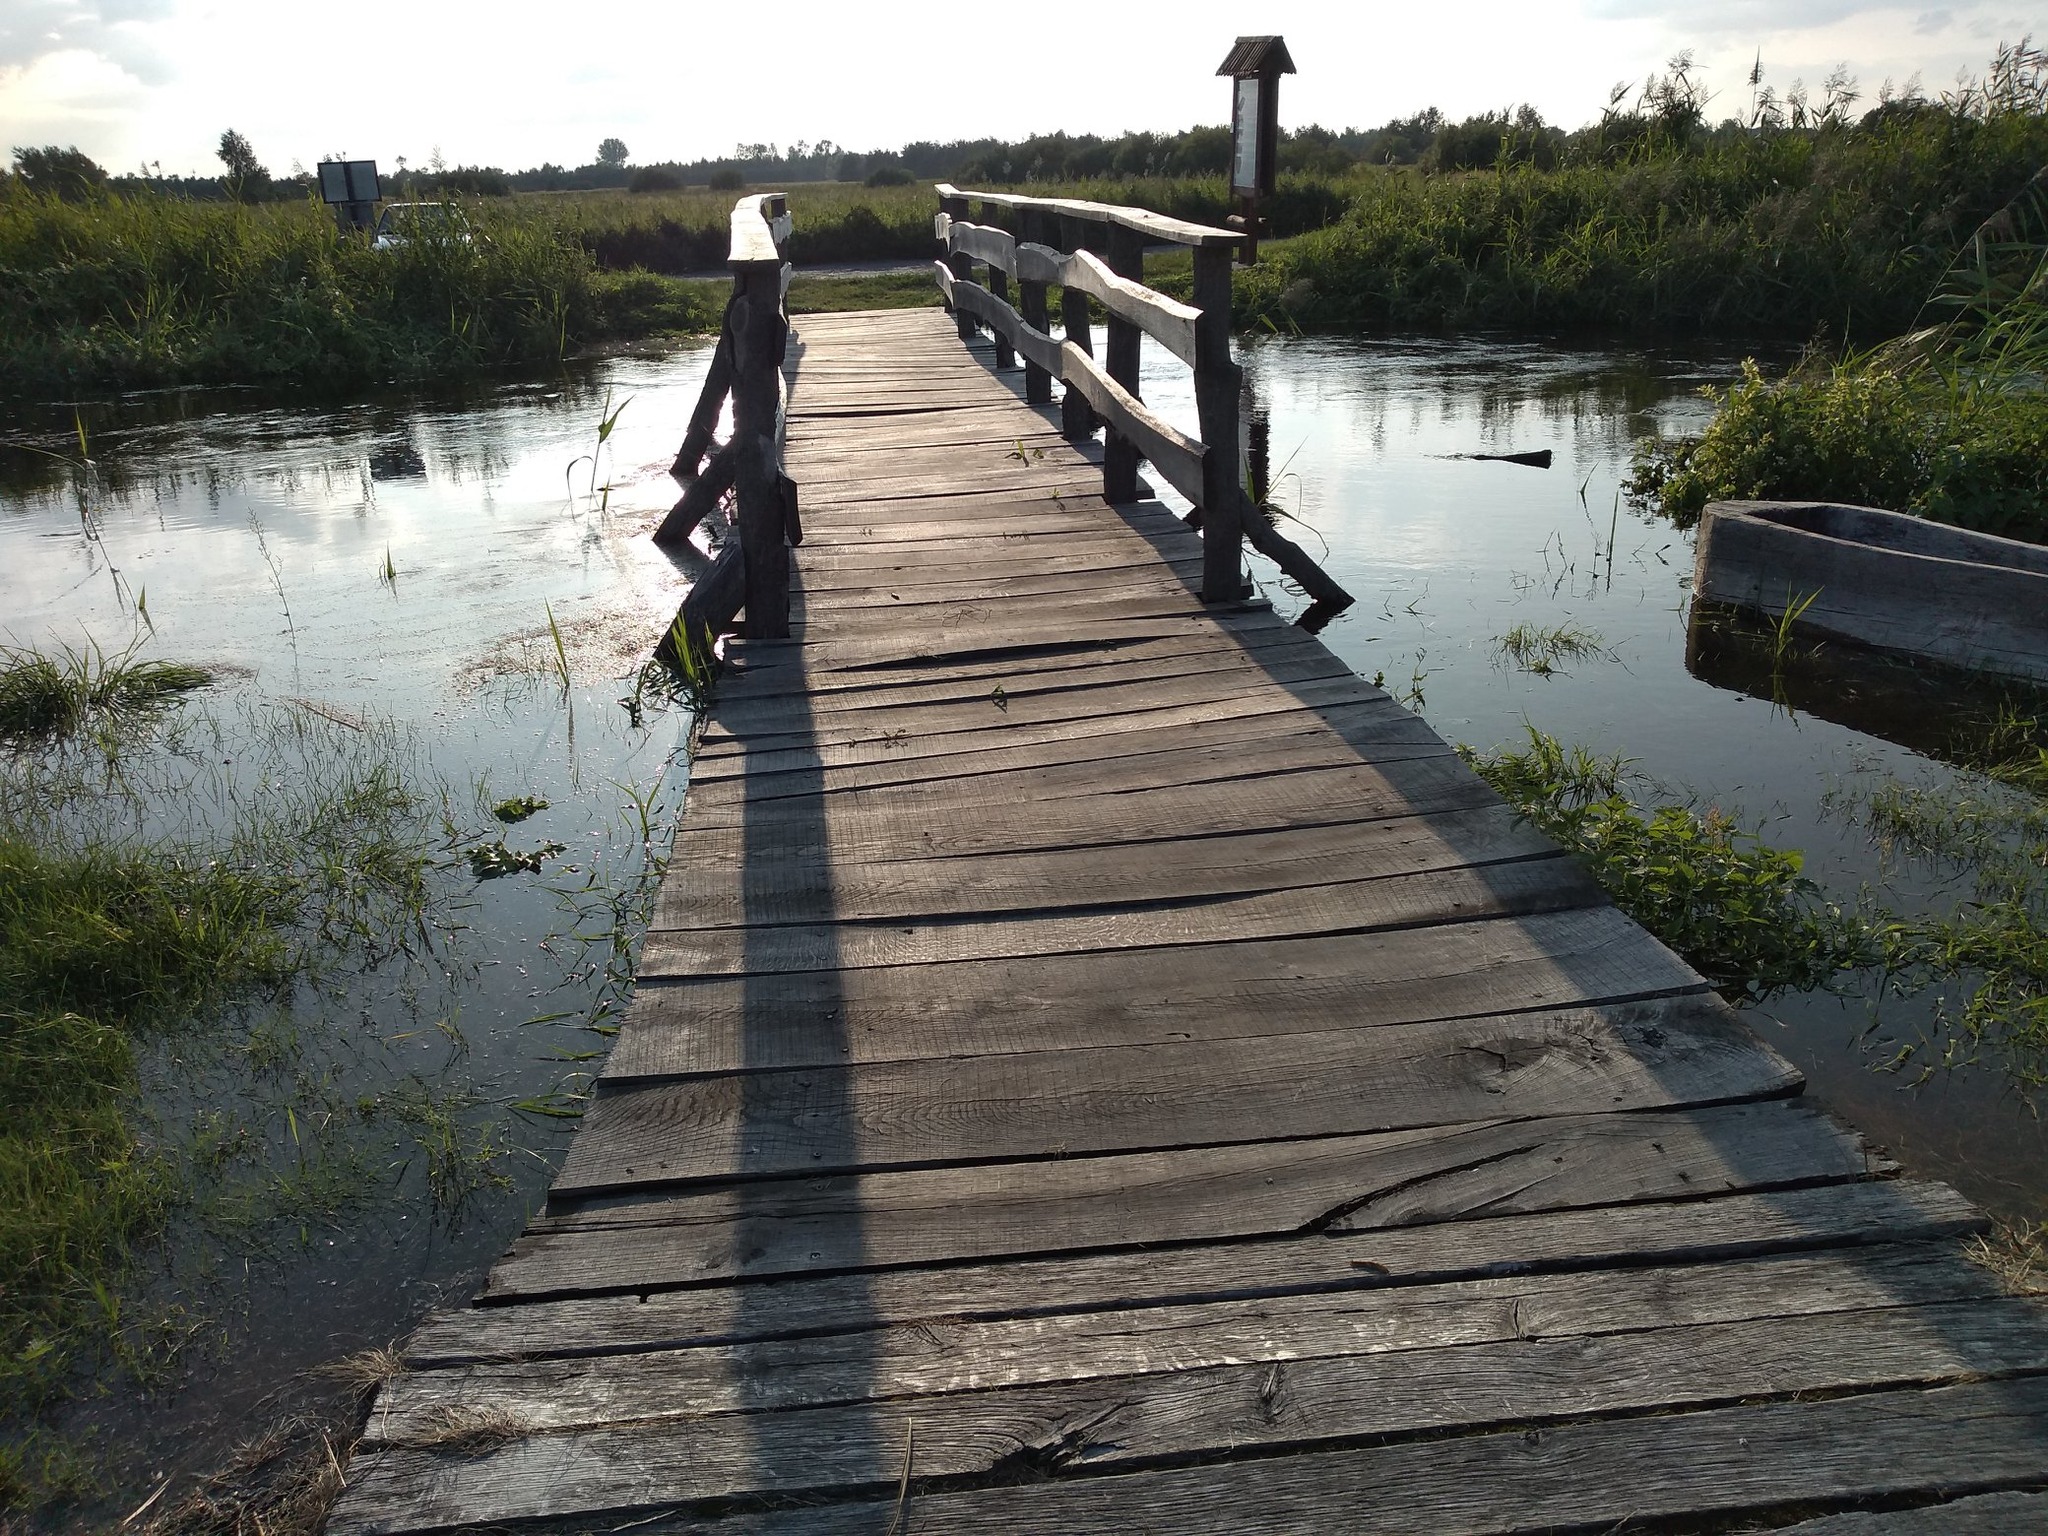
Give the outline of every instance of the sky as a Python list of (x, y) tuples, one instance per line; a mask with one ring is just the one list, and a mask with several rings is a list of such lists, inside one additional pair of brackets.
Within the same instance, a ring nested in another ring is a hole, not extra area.
[(1920, 74), (1931, 91), (1985, 65), (1999, 41), (2048, 40), (2048, 0), (1889, 4), (1841, 0), (1461, 0), (1456, 5), (1192, 0), (1142, 5), (1096, 0), (1077, 39), (1030, 8), (763, 0), (740, 6), (696, 0), (613, 0), (579, 7), (514, 0), (0, 0), (0, 146), (74, 144), (115, 172), (159, 162), (165, 173), (216, 174), (220, 132), (235, 127), (275, 173), (335, 155), (424, 164), (437, 150), (448, 164), (587, 164), (605, 136), (624, 139), (635, 163), (729, 154), (737, 143), (820, 141), (862, 151), (922, 139), (1176, 128), (1229, 119), (1228, 88), (1213, 72), (1239, 31), (1280, 31), (1301, 71), (1280, 92), (1283, 125), (1371, 126), (1434, 104), (1455, 118), (1526, 101), (1568, 128), (1594, 119), (1617, 81), (1638, 81), (1682, 48), (1704, 67), (1714, 119), (1747, 111), (1752, 60), (1779, 90), (1845, 64), (1871, 102), (1883, 81)]

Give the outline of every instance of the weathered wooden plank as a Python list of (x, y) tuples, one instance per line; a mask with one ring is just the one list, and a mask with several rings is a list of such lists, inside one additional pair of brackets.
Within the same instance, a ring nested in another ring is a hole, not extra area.
[(1331, 1510), (1369, 1509), (1374, 1536), (1500, 1536), (1534, 1529), (1613, 1530), (1685, 1517), (1759, 1515), (1828, 1504), (1938, 1497), (2038, 1483), (2043, 1428), (2048, 1426), (2048, 1381), (2035, 1378), (1655, 1415), (1130, 1474), (1026, 1481), (978, 1492), (915, 1493), (901, 1511), (894, 1496), (667, 1526), (721, 1534), (884, 1533), (895, 1523), (925, 1536), (981, 1536), (991, 1529), (1022, 1536), (1068, 1536), (1084, 1530), (1173, 1533), (1182, 1536), (1272, 1536), (1327, 1529)]
[(1798, 1091), (1802, 1078), (1709, 996), (1694, 995), (1600, 1009), (1195, 1042), (1090, 1048), (747, 1074), (658, 1084), (599, 1086), (553, 1188), (557, 1197), (721, 1178), (1139, 1150), (1391, 1130), (1499, 1118), (1552, 1116), (1597, 1107), (1619, 1111), (1764, 1097)]
[(940, 198), (960, 198), (1006, 208), (1034, 206), (1051, 213), (1095, 223), (1130, 229), (1153, 240), (1198, 247), (1217, 245), (1234, 246), (1244, 238), (1241, 232), (1188, 222), (1140, 209), (1076, 199), (1056, 198), (1035, 198), (976, 190), (961, 191), (946, 184), (935, 184)]
[(920, 734), (914, 741), (907, 728), (894, 728), (876, 750), (834, 745), (749, 749), (744, 740), (729, 743), (733, 749), (703, 761), (691, 784), (707, 793), (731, 780), (744, 778), (757, 787), (746, 792), (766, 798), (790, 792), (815, 793), (977, 773), (1135, 757), (1199, 746), (1218, 751), (1235, 746), (1248, 755), (1252, 745), (1269, 737), (1314, 736), (1344, 743), (1363, 757), (1383, 748), (1431, 746), (1422, 721), (1390, 715), (1380, 701), (1368, 699), (1356, 703), (1245, 717), (1222, 715), (1059, 739), (1044, 740), (969, 732), (958, 738)]
[(1206, 446), (1145, 408), (1088, 355), (1070, 342), (1061, 342), (1061, 377), (1074, 385), (1101, 419), (1133, 444), (1175, 490), (1199, 506), (1204, 500), (1203, 460)]
[[(853, 716), (826, 729), (808, 731), (797, 728), (745, 738), (708, 732), (697, 763), (708, 783), (724, 765), (736, 765), (749, 755), (790, 751), (815, 753), (825, 763), (848, 764), (1065, 743), (1075, 744), (1080, 761), (1140, 733), (1205, 722), (1269, 722), (1279, 731), (1319, 722), (1346, 737), (1375, 729), (1382, 721), (1376, 694), (1358, 695), (1332, 681), (1293, 684), (1287, 689), (1225, 694), (1218, 698), (1130, 710), (1128, 714), (1111, 716), (1047, 712), (1047, 717), (1028, 722), (985, 717), (973, 712), (952, 722), (935, 721), (885, 730), (873, 717)], [(859, 728), (861, 718), (869, 718), (870, 729)]]
[(1776, 1396), (2007, 1376), (2048, 1365), (2048, 1323), (2024, 1303), (1996, 1302), (1982, 1307), (1936, 1305), (1883, 1315), (1883, 1336), (1871, 1340), (1872, 1314), (1856, 1312), (1707, 1324), (1570, 1340), (1524, 1339), (1388, 1357), (1314, 1358), (1205, 1367), (1159, 1376), (1111, 1378), (1080, 1391), (976, 1390), (947, 1398), (782, 1412), (761, 1419), (719, 1416), (680, 1426), (670, 1419), (530, 1437), (478, 1460), (433, 1455), (395, 1441), (351, 1500), (341, 1530), (405, 1529), (378, 1519), (417, 1520), (421, 1498), (449, 1520), (571, 1515), (764, 1494), (882, 1497), (900, 1476), (904, 1442), (915, 1434), (920, 1487), (998, 1472), (1022, 1446), (1041, 1448), (1040, 1471), (1107, 1471), (1227, 1450), (1317, 1447), (1378, 1434), (1551, 1422), (1571, 1416), (1705, 1405), (1750, 1393), (1761, 1376)]
[(1024, 243), (1015, 247), (1019, 274), (1035, 280), (1074, 288), (1102, 303), (1110, 312), (1134, 324), (1191, 367), (1196, 365), (1195, 324), (1201, 312), (1118, 274), (1086, 249), (1065, 255), (1042, 245)]
[(704, 1193), (673, 1195), (537, 1219), (492, 1272), (484, 1293), (490, 1301), (642, 1290), (747, 1278), (1339, 1230), (1373, 1229), (1845, 1181), (1889, 1168), (1815, 1109), (1794, 1100), (1677, 1112), (1652, 1111), (1277, 1143), (753, 1183)]
[(1833, 1515), (1773, 1529), (1775, 1536), (2016, 1536), (2020, 1533), (2048, 1531), (2048, 1493), (2009, 1492), (1976, 1495), (1909, 1508)]
[[(1043, 727), (1068, 726), (1081, 733), (1110, 734), (1170, 721), (1168, 713), (1187, 710), (1270, 714), (1378, 702), (1378, 692), (1353, 676), (1329, 676), (1322, 663), (1312, 660), (1269, 664), (1263, 678), (1223, 679), (1214, 690), (1203, 690), (1198, 679), (1172, 676), (1121, 683), (1111, 680), (1065, 689), (1034, 691), (996, 701), (993, 684), (984, 700), (921, 706), (915, 719), (900, 720), (891, 727), (921, 736), (968, 732), (1024, 733)], [(704, 730), (706, 751), (735, 751), (743, 739), (767, 750), (869, 739), (880, 732), (875, 713), (854, 708), (822, 710), (812, 719), (794, 705), (778, 709), (765, 700), (744, 724), (719, 718)], [(1285, 786), (1274, 784), (1260, 799), (1278, 796)]]
[[(758, 1412), (914, 1397), (928, 1416), (946, 1412), (937, 1395), (1198, 1371), (1250, 1362), (1349, 1361), (1344, 1371), (1315, 1373), (1332, 1389), (1348, 1375), (1366, 1398), (1392, 1399), (1388, 1423), (1347, 1433), (1434, 1430), (1458, 1419), (1426, 1397), (1397, 1394), (1392, 1376), (1443, 1371), (1462, 1381), (1468, 1398), (1483, 1381), (1455, 1361), (1476, 1346), (1584, 1339), (1649, 1330), (1853, 1313), (1867, 1335), (1875, 1315), (1901, 1308), (1997, 1298), (1999, 1281), (1945, 1244), (1929, 1250), (1850, 1250), (1777, 1256), (1678, 1269), (1633, 1267), (971, 1321), (935, 1317), (855, 1331), (677, 1350), (480, 1364), (398, 1376), (381, 1394), (366, 1437), (374, 1445), (416, 1441), (444, 1407), (471, 1398), (490, 1400), (540, 1433), (615, 1422)], [(2024, 1301), (1979, 1311), (1988, 1321), (1972, 1341), (1976, 1368), (2025, 1369), (2048, 1348), (2048, 1310)], [(1232, 1414), (1225, 1416), (1215, 1441), (1198, 1431), (1187, 1445), (1157, 1444), (1164, 1426), (1131, 1425), (1140, 1443), (1131, 1459), (1228, 1446)], [(1474, 1418), (1483, 1425), (1519, 1416), (1485, 1407)], [(1571, 1351), (1515, 1350), (1537, 1372), (1543, 1355)], [(1508, 1393), (1511, 1373), (1498, 1371), (1493, 1393)], [(1990, 1350), (2012, 1347), (2019, 1360), (1999, 1363)], [(1115, 1458), (1113, 1433), (1102, 1436), (1105, 1460)], [(1301, 1437), (1300, 1420), (1281, 1433)]]
[(1488, 807), (1447, 817), (1400, 819), (1334, 827), (1168, 840), (1134, 849), (1088, 846), (1027, 852), (998, 851), (969, 860), (906, 858), (835, 863), (829, 879), (818, 877), (815, 857), (775, 867), (758, 861), (695, 861), (664, 884), (651, 926), (662, 930), (770, 923), (874, 922), (918, 918), (1040, 912), (1066, 907), (1118, 907), (1283, 889), (1298, 889), (1547, 857), (1555, 845), (1505, 807)]
[(638, 989), (606, 1072), (606, 1081), (1119, 1044), (1136, 1045), (1335, 1029), (1365, 1018), (1383, 1027), (1702, 990), (1700, 978), (1611, 908), (1600, 907), (1373, 934), (958, 963), (910, 976), (884, 970), (782, 975), (772, 979), (650, 979)]
[[(650, 930), (640, 961), (643, 975), (753, 975), (873, 966), (901, 966), (1046, 954), (1373, 931), (1491, 915), (1554, 911), (1603, 904), (1606, 896), (1577, 861), (1563, 855), (1475, 868), (1436, 870), (1303, 889), (1232, 895), (1123, 908), (1067, 908), (980, 919), (904, 919), (873, 923), (791, 924), (754, 927)], [(799, 843), (799, 833), (764, 841), (778, 851)]]
[[(1153, 633), (1153, 626), (1117, 621), (1103, 637), (987, 650), (949, 657), (885, 655), (873, 663), (855, 653), (811, 643), (779, 656), (735, 651), (728, 659), (733, 677), (744, 677), (746, 695), (753, 700), (803, 696), (816, 700), (821, 713), (836, 712), (846, 696), (979, 681), (986, 691), (1001, 681), (1008, 692), (1012, 680), (1053, 687), (1063, 679), (1070, 690), (1111, 682), (1186, 675), (1202, 669), (1313, 660), (1327, 655), (1297, 629), (1281, 636), (1241, 638), (1220, 632)], [(1348, 705), (1322, 705), (1320, 717), (1341, 734), (1340, 720), (1363, 719), (1362, 710), (1391, 723), (1396, 705), (1377, 690), (1367, 689), (1367, 697)], [(724, 736), (725, 751), (747, 752), (746, 739)], [(720, 752), (702, 765), (705, 775), (716, 776)], [(1333, 658), (1331, 677), (1342, 667)], [(1291, 728), (1308, 728), (1307, 722), (1295, 722)]]
[[(1498, 797), (1448, 754), (1377, 764), (1307, 770), (1278, 776), (1253, 795), (1236, 783), (1189, 785), (1171, 796), (1077, 795), (1037, 805), (1025, 790), (968, 805), (918, 792), (918, 786), (888, 786), (848, 798), (849, 804), (811, 813), (773, 801), (741, 824), (683, 824), (674, 847), (676, 860), (760, 858), (818, 848), (829, 816), (832, 855), (841, 860), (971, 856), (994, 851), (1050, 850), (1079, 845), (1124, 845), (1222, 832), (1275, 830), (1470, 810), (1497, 804)], [(1520, 888), (1522, 878), (1503, 873), (1503, 889)], [(1457, 900), (1484, 898), (1461, 888)]]
[(976, 260), (994, 264), (1013, 275), (1017, 275), (1017, 242), (1009, 232), (996, 227), (955, 220), (949, 222), (944, 238), (951, 253), (966, 255)]
[[(1103, 739), (1108, 745), (1065, 762), (1043, 752), (1024, 753), (1010, 767), (989, 752), (970, 752), (958, 760), (929, 756), (899, 759), (893, 774), (827, 775), (813, 768), (707, 776), (690, 787), (696, 829), (759, 823), (763, 814), (818, 818), (860, 793), (884, 797), (864, 804), (896, 807), (965, 794), (982, 806), (1128, 793), (1237, 780), (1269, 780), (1283, 774), (1444, 758), (1450, 750), (1406, 721), (1382, 713), (1366, 728), (1340, 734), (1312, 715), (1293, 716), (1294, 730), (1268, 722), (1270, 735), (1256, 742), (1201, 740), (1197, 735), (1171, 745), (1131, 732)], [(972, 786), (953, 782), (965, 775), (976, 779)], [(896, 714), (882, 704), (883, 720)]]
[(851, 1331), (940, 1317), (961, 1321), (1439, 1283), (1502, 1274), (1606, 1267), (1695, 1264), (1789, 1252), (1927, 1242), (1983, 1230), (1984, 1215), (1946, 1186), (1902, 1180), (1879, 1180), (1692, 1201), (1253, 1242), (1226, 1242), (1174, 1250), (1166, 1262), (1154, 1251), (787, 1279), (767, 1284), (453, 1309), (433, 1313), (402, 1347), (413, 1368), (693, 1347)]

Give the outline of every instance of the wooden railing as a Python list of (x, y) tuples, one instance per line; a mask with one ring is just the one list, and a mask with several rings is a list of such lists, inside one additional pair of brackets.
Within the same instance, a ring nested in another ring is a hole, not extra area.
[[(792, 226), (783, 194), (741, 197), (732, 213), (729, 261), (734, 284), (712, 363), (671, 472), (685, 490), (653, 536), (661, 544), (684, 542), (701, 519), (731, 490), (738, 538), (729, 538), (708, 571), (693, 585), (683, 604), (677, 627), (693, 646), (707, 647), (744, 610), (747, 635), (775, 639), (789, 634), (789, 546), (802, 543), (796, 487), (781, 470), (787, 391), (782, 367), (788, 340), (786, 297), (791, 268), (782, 255)], [(732, 403), (733, 429), (726, 443), (714, 442), (728, 394)]]
[[(1050, 404), (1054, 380), (1066, 385), (1061, 426), (1071, 438), (1091, 435), (1099, 421), (1105, 430), (1104, 498), (1114, 504), (1137, 500), (1140, 458), (1195, 507), (1189, 519), (1204, 537), (1203, 599), (1210, 602), (1238, 601), (1244, 594), (1241, 543), (1246, 542), (1276, 562), (1314, 601), (1301, 622), (1315, 629), (1354, 601), (1306, 552), (1278, 532), (1243, 490), (1239, 436), (1241, 372), (1231, 357), (1231, 262), (1242, 232), (1188, 223), (1140, 209), (1082, 201), (963, 190), (942, 183), (935, 230), (948, 254), (934, 265), (939, 286), (966, 339), (985, 323), (994, 337), (999, 369), (1024, 359), (1027, 402)], [(1200, 439), (1190, 437), (1144, 407), (1139, 384), (1140, 338), (1147, 335), (1193, 369)], [(1146, 244), (1164, 242), (1193, 250), (1193, 306), (1182, 304), (1143, 285)], [(1094, 304), (1108, 315), (1106, 357), (1094, 358), (1091, 327)], [(1061, 340), (1050, 335), (1049, 289), (1062, 291)], [(1010, 279), (1018, 281), (1020, 308), (1009, 303)], [(973, 280), (977, 262), (985, 268), (985, 283)]]

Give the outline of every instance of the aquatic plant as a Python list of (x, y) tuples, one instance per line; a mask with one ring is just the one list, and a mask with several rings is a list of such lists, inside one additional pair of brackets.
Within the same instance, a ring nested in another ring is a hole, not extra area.
[[(252, 1071), (284, 1071), (298, 1047), (276, 1025), (289, 990), (402, 949), (423, 922), (426, 868), (436, 849), (438, 799), (409, 777), (402, 742), (364, 722), (346, 728), (306, 709), (275, 705), (252, 710), (236, 734), (239, 778), (229, 793), (219, 751), (190, 749), (219, 730), (205, 715), (163, 715), (151, 740), (132, 733), (81, 752), (60, 742), (0, 757), (0, 1423), (0, 1506), (61, 1490), (63, 1448), (38, 1438), (36, 1410), (104, 1364), (148, 1380), (163, 1371), (189, 1329), (171, 1308), (131, 1305), (130, 1284), (139, 1255), (194, 1194), (194, 1181), (254, 1152), (262, 1137), (203, 1117), (191, 1137), (144, 1132), (137, 1118), (142, 1056), (175, 1039), (180, 1057), (234, 1019), (245, 1019), (244, 1052)], [(294, 1169), (307, 1198), (332, 1201), (363, 1185), (359, 1177), (321, 1188), (319, 1167)], [(283, 1104), (293, 1144), (312, 1132)]]
[(1560, 671), (1563, 663), (1591, 657), (1604, 657), (1609, 654), (1602, 636), (1590, 629), (1570, 623), (1545, 628), (1523, 621), (1496, 640), (1496, 647), (1503, 660), (1520, 670), (1547, 677)]
[[(1527, 749), (1460, 753), (1527, 819), (1581, 858), (1617, 905), (1681, 955), (1725, 994), (1741, 1002), (1857, 981), (1874, 993), (1873, 1031), (1880, 1028), (1887, 999), (1933, 996), (1933, 1018), (1922, 1038), (1895, 1043), (1888, 1067), (1934, 1070), (1993, 1061), (2024, 1091), (2048, 1086), (2048, 801), (1985, 780), (1982, 793), (1922, 789), (1893, 780), (1834, 797), (1834, 808), (1863, 823), (1888, 857), (1917, 859), (1962, 873), (1970, 881), (1970, 896), (1948, 910), (1901, 912), (1869, 890), (1850, 909), (1831, 901), (1804, 873), (1800, 854), (1770, 845), (1719, 810), (1674, 803), (1637, 805), (1626, 761), (1570, 748), (1531, 727)], [(2030, 738), (2012, 756), (2029, 772), (2045, 727), (2032, 721)]]
[(1721, 811), (1671, 804), (1640, 810), (1626, 795), (1627, 764), (1619, 757), (1597, 758), (1581, 747), (1570, 749), (1531, 727), (1527, 750), (1463, 751), (1477, 772), (1528, 820), (1579, 856), (1616, 904), (1680, 954), (1727, 996), (1754, 1002), (1782, 991), (1817, 988), (1867, 955), (1863, 923), (1824, 901), (1796, 852), (1771, 847)]
[(89, 640), (81, 650), (64, 648), (53, 654), (35, 650), (0, 647), (0, 744), (19, 746), (71, 737), (95, 723), (117, 724), (151, 716), (180, 695), (211, 684), (214, 675), (203, 667), (164, 660), (138, 659), (132, 646), (111, 656)]

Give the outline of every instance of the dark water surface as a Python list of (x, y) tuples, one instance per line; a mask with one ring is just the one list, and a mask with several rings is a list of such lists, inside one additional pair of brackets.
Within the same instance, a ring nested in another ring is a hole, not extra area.
[[(1964, 706), (1951, 680), (1853, 662), (1834, 647), (1786, 676), (1786, 708), (1742, 690), (1759, 685), (1756, 666), (1705, 657), (1696, 676), (1686, 663), (1693, 538), (1620, 497), (1633, 443), (1645, 435), (1697, 432), (1713, 415), (1698, 389), (1730, 380), (1742, 353), (1709, 349), (1601, 348), (1505, 341), (1374, 341), (1272, 337), (1248, 343), (1242, 359), (1269, 420), (1274, 500), (1315, 531), (1283, 523), (1359, 601), (1322, 634), (1342, 659), (1416, 705), (1445, 738), (1480, 748), (1525, 742), (1528, 727), (1627, 758), (1676, 797), (1724, 809), (1777, 845), (1804, 851), (1808, 874), (1844, 905), (1868, 885), (1905, 909), (1966, 894), (1934, 871), (1890, 867), (1840, 802), (1891, 777), (1942, 791), (1985, 787), (1922, 749), (1951, 739)], [(1927, 1079), (1877, 1069), (1926, 1027), (1929, 1003), (1888, 1000), (1875, 1018), (1868, 997), (1781, 996), (1746, 1017), (1809, 1076), (1809, 1091), (1918, 1173), (1949, 1180), (1996, 1214), (2038, 1221), (2048, 1214), (2048, 1131), (1995, 1067), (1971, 1067)], [(1504, 661), (1497, 641), (1518, 624), (1579, 626), (1597, 634), (1608, 656), (1570, 661), (1546, 678)], [(1143, 392), (1174, 420), (1195, 429), (1188, 369), (1148, 345)], [(1552, 450), (1548, 471), (1454, 455)], [(1256, 556), (1252, 568), (1283, 612), (1301, 608)]]
[[(150, 1067), (158, 1134), (175, 1141), (209, 1107), (253, 1128), (243, 1184), (326, 1157), (356, 1191), (352, 1202), (304, 1201), (228, 1234), (193, 1216), (151, 1270), (151, 1299), (187, 1307), (194, 1329), (165, 1386), (88, 1403), (71, 1418), (119, 1454), (110, 1507), (140, 1498), (171, 1468), (200, 1466), (275, 1410), (273, 1390), (299, 1370), (399, 1336), (432, 1303), (467, 1293), (541, 1199), (572, 1119), (557, 1118), (595, 1069), (639, 928), (633, 903), (680, 800), (685, 711), (651, 709), (637, 722), (619, 703), (689, 580), (645, 536), (674, 495), (665, 471), (709, 356), (695, 348), (447, 398), (394, 397), (340, 407), (269, 407), (240, 394), (143, 396), (83, 408), (96, 470), (89, 481), (20, 447), (67, 448), (69, 406), (0, 436), (0, 644), (124, 646), (221, 667), (226, 681), (193, 704), (222, 761), (175, 740), (153, 748), (223, 806), (247, 790), (276, 712), (299, 721), (302, 767), (373, 738), (439, 786), (454, 827), (434, 878), (431, 940), (292, 1004), (298, 1046), (281, 1065), (187, 1051)], [(1842, 900), (1888, 879), (1902, 902), (1942, 899), (1932, 875), (1893, 872), (1829, 797), (1884, 775), (1947, 787), (1958, 771), (1905, 745), (1940, 743), (1941, 688), (1865, 700), (1861, 674), (1806, 678), (1785, 708), (1687, 670), (1690, 537), (1618, 501), (1631, 445), (1641, 434), (1696, 429), (1710, 414), (1696, 388), (1728, 378), (1739, 355), (1476, 342), (1347, 342), (1274, 338), (1247, 345), (1246, 364), (1270, 423), (1276, 498), (1328, 543), (1330, 569), (1360, 600), (1324, 637), (1354, 668), (1412, 700), (1444, 736), (1480, 747), (1523, 740), (1527, 725), (1634, 760), (1646, 775), (1807, 852), (1810, 872)], [(1998, 1213), (2048, 1214), (2048, 1136), (1995, 1069), (1970, 1069), (1918, 1084), (1874, 1070), (1925, 1016), (1890, 1004), (1875, 1034), (1867, 998), (1781, 998), (1750, 1019), (1810, 1075), (1812, 1091), (1920, 1173), (1948, 1179)], [(427, 1132), (388, 1117), (333, 1131), (337, 1103), (445, 1094), (496, 1183), (437, 1195)], [(1604, 652), (1541, 678), (1505, 665), (1496, 642), (1518, 623), (1594, 630)], [(515, 850), (562, 843), (540, 872), (477, 882), (462, 851), (500, 830)], [(1148, 355), (1146, 396), (1193, 426), (1186, 370)], [(532, 821), (501, 830), (479, 816), (494, 799), (526, 793), (551, 801)], [(589, 495), (590, 454), (608, 395), (627, 404)], [(1453, 457), (1548, 448), (1550, 470)], [(1284, 610), (1300, 606), (1265, 570), (1266, 588)], [(573, 681), (558, 678), (551, 609)], [(99, 537), (81, 528), (81, 482)]]

